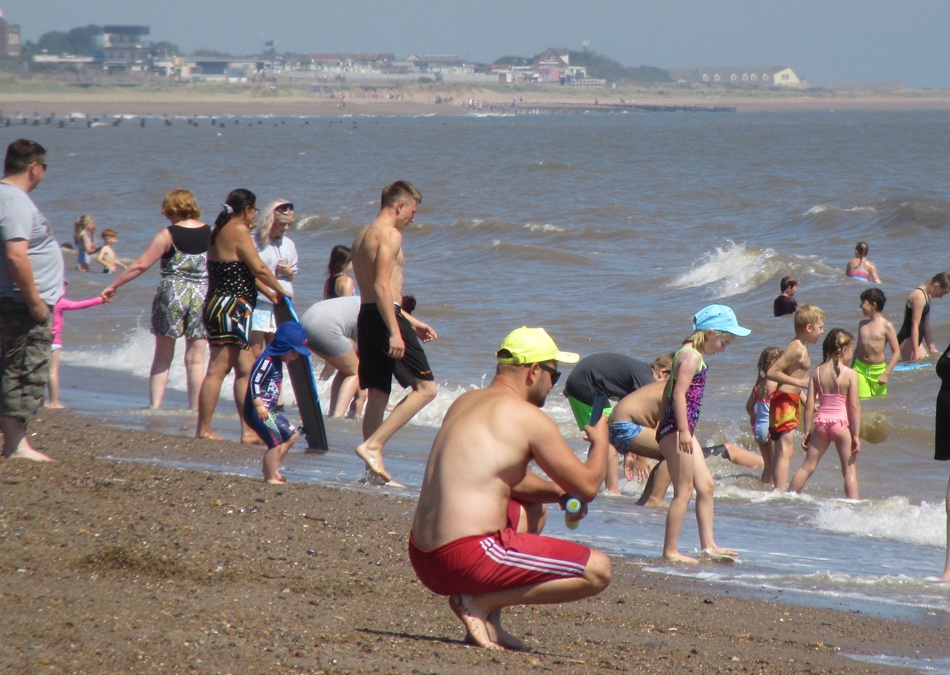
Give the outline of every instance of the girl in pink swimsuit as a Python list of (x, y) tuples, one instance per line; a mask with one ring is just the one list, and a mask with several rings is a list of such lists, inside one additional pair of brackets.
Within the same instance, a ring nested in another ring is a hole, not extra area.
[(857, 373), (845, 364), (852, 362), (855, 343), (854, 337), (844, 329), (836, 328), (829, 332), (823, 343), (823, 361), (812, 373), (804, 415), (804, 428), (806, 432), (802, 444), (806, 452), (806, 457), (801, 467), (794, 476), (789, 489), (800, 494), (830, 444), (834, 442), (839, 455), (846, 497), (850, 499), (859, 499), (856, 465), (857, 454), (860, 450), (860, 406)]

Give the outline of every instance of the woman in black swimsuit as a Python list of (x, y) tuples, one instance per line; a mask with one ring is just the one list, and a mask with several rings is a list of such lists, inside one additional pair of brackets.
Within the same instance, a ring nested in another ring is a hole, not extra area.
[[(251, 317), (257, 298), (257, 279), (266, 287), (262, 292), (276, 305), (286, 294), (272, 271), (261, 259), (250, 234), (250, 224), (258, 212), (255, 195), (248, 190), (236, 189), (229, 194), (212, 230), (207, 255), (209, 280), (204, 310), (204, 316), (210, 348), (210, 360), (199, 395), (196, 437), (220, 439), (211, 429), (211, 419), (219, 398), (222, 381), (231, 370), (235, 369), (234, 398), (240, 420), (249, 377), (254, 359), (249, 347)], [(253, 443), (259, 441), (256, 433), (242, 424), (242, 442)]]
[(944, 272), (936, 275), (929, 281), (913, 289), (906, 299), (903, 324), (897, 334), (897, 339), (900, 344), (901, 360), (918, 360), (939, 352), (933, 342), (929, 323), (930, 303), (931, 298), (940, 298), (950, 292), (950, 274)]

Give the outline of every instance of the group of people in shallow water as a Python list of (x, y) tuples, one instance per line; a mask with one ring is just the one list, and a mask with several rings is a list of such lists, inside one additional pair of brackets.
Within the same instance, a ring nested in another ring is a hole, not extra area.
[[(450, 608), (463, 625), (467, 642), (486, 648), (525, 649), (525, 643), (504, 629), (500, 613), (508, 606), (573, 601), (602, 592), (612, 580), (609, 557), (577, 543), (542, 536), (547, 504), (583, 503), (571, 519), (581, 519), (604, 483), (616, 485), (617, 462), (610, 459), (612, 451), (658, 459), (672, 486), (662, 556), (672, 562), (698, 562), (678, 550), (679, 536), (694, 489), (702, 559), (732, 561), (738, 553), (718, 545), (713, 534), (713, 480), (704, 457), (718, 455), (744, 466), (764, 466), (763, 480), (782, 490), (787, 487), (796, 428), (803, 424), (806, 461), (791, 479), (791, 489), (801, 489), (832, 441), (841, 457), (847, 495), (858, 497), (854, 461), (860, 450), (860, 394), (883, 395), (899, 346), (893, 326), (880, 315), (885, 299), (878, 288), (861, 293), (863, 320), (855, 336), (837, 327), (824, 338), (822, 363), (812, 370), (809, 350), (824, 334), (824, 312), (807, 302), (794, 308), (794, 337), (785, 349), (764, 349), (747, 407), (757, 440), (765, 441), (761, 457), (730, 444), (703, 449), (695, 437), (708, 371), (706, 360), (750, 333), (727, 305), (708, 305), (692, 316), (691, 331), (675, 353), (646, 365), (613, 354), (587, 356), (561, 351), (544, 328), (515, 327), (495, 350), (496, 374), (488, 387), (463, 393), (451, 404), (433, 441), (408, 542), (408, 558), (421, 582), (433, 592), (447, 596)], [(372, 478), (393, 483), (383, 463), (383, 448), (394, 433), (435, 396), (434, 379), (421, 345), (437, 337), (433, 328), (413, 317), (402, 304), (402, 231), (410, 224), (423, 197), (411, 183), (399, 180), (383, 189), (378, 216), (359, 232), (349, 253), (360, 296), (345, 279), (349, 263), (340, 251), (324, 289), (327, 299), (304, 313), (303, 322), (276, 322), (273, 313), (292, 292), (298, 257), (285, 234), (294, 206), (283, 198), (268, 205), (255, 241), (251, 228), (259, 213), (254, 194), (241, 188), (230, 192), (212, 228), (202, 223), (192, 193), (175, 189), (166, 196), (162, 210), (169, 222), (140, 256), (101, 293), (100, 301), (110, 301), (118, 289), (160, 260), (162, 276), (151, 311), (156, 343), (151, 380), (152, 406), (159, 407), (176, 338), (185, 336), (190, 404), (198, 408), (197, 437), (216, 438), (210, 423), (226, 373), (236, 371), (234, 397), (246, 431), (266, 442), (262, 471), (267, 482), (281, 483), (280, 463), (299, 431), (278, 410), (283, 365), (317, 349), (336, 357), (356, 345), (358, 387), (367, 390), (362, 443), (355, 449)], [(46, 174), (46, 152), (37, 144), (23, 140), (11, 144), (0, 189), (0, 234), (9, 251), (27, 253), (33, 270), (18, 289), (0, 274), (0, 307), (3, 311), (4, 385), (0, 412), (6, 455), (48, 460), (30, 447), (24, 433), (31, 412), (11, 412), (8, 352), (30, 330), (38, 344), (49, 339), (50, 312), (62, 290), (62, 259), (43, 217), (27, 195)], [(564, 390), (591, 446), (581, 461), (541, 407), (560, 378), (559, 363), (576, 364)], [(908, 299), (909, 340), (931, 342), (923, 306), (950, 290), (950, 277), (939, 275), (916, 290), (925, 300)], [(950, 457), (950, 360), (946, 351), (936, 368), (943, 382), (938, 398), (937, 459)], [(339, 302), (338, 316), (355, 316), (355, 334), (343, 318), (337, 335), (318, 334), (334, 321), (315, 310), (329, 308)], [(393, 377), (412, 391), (385, 417)], [(352, 360), (340, 358), (340, 390), (352, 371)], [(620, 399), (606, 415), (599, 415), (600, 396)], [(206, 373), (196, 366), (207, 340), (211, 354)], [(625, 472), (643, 475), (646, 466), (625, 463)], [(260, 318), (254, 318), (258, 291), (265, 297)], [(868, 365), (867, 373), (850, 367), (851, 361)], [(528, 471), (534, 460), (547, 477)], [(950, 577), (950, 547), (944, 578)], [(807, 388), (803, 420), (801, 397)]]

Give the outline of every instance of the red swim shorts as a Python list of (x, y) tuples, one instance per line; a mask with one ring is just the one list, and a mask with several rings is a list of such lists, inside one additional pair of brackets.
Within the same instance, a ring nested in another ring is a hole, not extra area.
[(590, 549), (575, 543), (534, 534), (517, 532), (521, 504), (511, 499), (508, 509), (508, 528), (493, 534), (471, 536), (458, 539), (431, 551), (424, 551), (417, 547), (410, 534), (409, 557), (418, 578), (429, 590), (440, 595), (477, 594), (523, 587), (553, 580), (582, 576), (591, 554)]
[(770, 437), (775, 441), (783, 433), (793, 430), (799, 425), (801, 417), (801, 401), (800, 396), (794, 393), (775, 391), (772, 395), (770, 403), (770, 412), (769, 429)]

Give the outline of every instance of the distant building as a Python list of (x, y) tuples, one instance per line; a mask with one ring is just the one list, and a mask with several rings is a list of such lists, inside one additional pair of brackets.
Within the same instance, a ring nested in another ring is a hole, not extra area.
[(19, 25), (10, 24), (3, 17), (2, 12), (0, 12), (0, 57), (20, 58), (21, 54), (21, 30)]
[(794, 88), (806, 86), (804, 81), (789, 67), (758, 67), (704, 67), (692, 69), (673, 69), (669, 71), (674, 81), (678, 81), (753, 87), (785, 87)]
[(103, 68), (107, 73), (126, 72), (149, 72), (152, 68), (152, 58), (151, 43), (141, 40), (142, 36), (148, 35), (151, 29), (147, 26), (137, 26), (107, 25), (103, 28)]
[(569, 52), (567, 48), (549, 48), (536, 59), (534, 63), (534, 69), (537, 75), (536, 81), (540, 83), (561, 83), (566, 75), (569, 67)]

